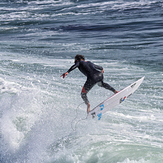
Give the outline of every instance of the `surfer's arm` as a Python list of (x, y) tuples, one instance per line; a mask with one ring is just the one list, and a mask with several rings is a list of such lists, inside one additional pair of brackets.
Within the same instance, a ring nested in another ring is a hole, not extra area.
[(75, 69), (79, 66), (79, 62), (77, 63), (70, 67), (70, 68), (67, 72), (62, 74), (63, 75), (59, 76), (65, 78), (68, 74), (69, 73)]
[(74, 64), (74, 65), (70, 67), (70, 68), (67, 72), (69, 73), (78, 67), (78, 64)]

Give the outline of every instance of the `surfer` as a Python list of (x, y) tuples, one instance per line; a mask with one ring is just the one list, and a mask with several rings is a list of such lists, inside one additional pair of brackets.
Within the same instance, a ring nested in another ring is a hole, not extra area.
[(77, 68), (87, 77), (87, 79), (83, 87), (81, 92), (81, 96), (87, 106), (87, 113), (89, 113), (90, 109), (90, 104), (87, 97), (87, 94), (92, 88), (95, 84), (98, 84), (98, 86), (103, 87), (106, 89), (110, 90), (115, 93), (119, 92), (117, 91), (112, 87), (108, 84), (103, 82), (103, 76), (104, 70), (102, 66), (96, 65), (89, 61), (85, 61), (85, 57), (83, 55), (79, 55), (79, 54), (75, 56), (75, 60), (74, 63), (76, 63), (72, 66), (70, 68), (67, 72), (62, 74), (61, 77), (65, 78), (70, 72)]

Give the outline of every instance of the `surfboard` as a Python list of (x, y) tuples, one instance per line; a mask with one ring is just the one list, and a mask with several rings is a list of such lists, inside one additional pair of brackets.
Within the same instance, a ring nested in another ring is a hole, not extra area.
[(92, 117), (93, 118), (97, 116), (98, 118), (98, 120), (100, 120), (103, 114), (113, 108), (120, 104), (133, 94), (138, 88), (143, 81), (145, 77), (142, 77), (142, 78), (138, 80), (130, 85), (126, 87), (117, 93), (112, 96), (108, 98), (104, 101), (91, 110), (88, 114), (88, 117)]

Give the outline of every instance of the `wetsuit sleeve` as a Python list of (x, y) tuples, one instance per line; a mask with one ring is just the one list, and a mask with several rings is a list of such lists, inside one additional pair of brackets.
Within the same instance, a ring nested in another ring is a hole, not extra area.
[(97, 69), (102, 71), (103, 69), (104, 68), (98, 65), (93, 64), (95, 65), (93, 66)]
[(79, 66), (79, 62), (77, 62), (77, 63), (70, 67), (70, 68), (67, 72), (69, 73), (75, 69)]

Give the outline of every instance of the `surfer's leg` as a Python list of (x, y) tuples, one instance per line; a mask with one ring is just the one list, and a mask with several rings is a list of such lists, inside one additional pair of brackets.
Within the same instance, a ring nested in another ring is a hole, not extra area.
[(83, 87), (81, 92), (81, 96), (87, 106), (87, 113), (89, 113), (90, 109), (90, 105), (89, 101), (87, 97), (87, 94), (95, 84), (93, 81), (89, 80), (87, 80)]
[(87, 115), (89, 113), (90, 109), (90, 105), (89, 101), (87, 97), (87, 92), (85, 90), (85, 86), (84, 84), (81, 94), (81, 96), (83, 100), (87, 106)]
[(103, 82), (104, 81), (100, 81), (99, 83), (98, 81), (98, 86), (103, 87), (106, 89), (110, 90), (115, 93), (119, 92), (117, 91), (112, 87), (108, 84)]

